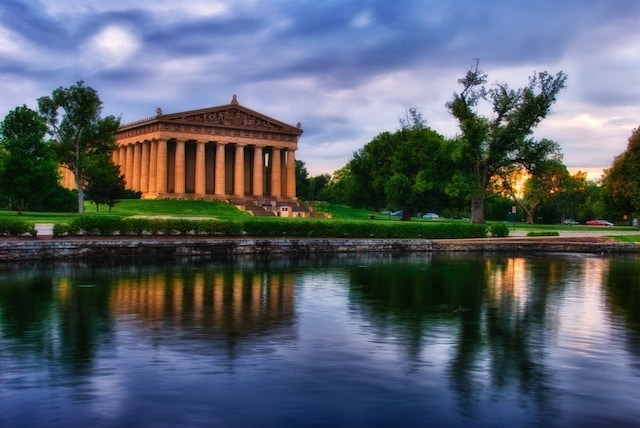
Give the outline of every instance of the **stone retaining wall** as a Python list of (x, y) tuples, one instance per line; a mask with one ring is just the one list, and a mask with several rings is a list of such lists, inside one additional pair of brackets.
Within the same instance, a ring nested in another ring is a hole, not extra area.
[(74, 259), (111, 258), (171, 258), (189, 256), (221, 256), (287, 254), (391, 252), (398, 253), (410, 253), (444, 251), (485, 252), (566, 252), (599, 253), (640, 253), (640, 245), (620, 243), (609, 240), (601, 240), (567, 241), (553, 238), (545, 239), (538, 238), (522, 239), (501, 238), (497, 239), (484, 238), (478, 239), (443, 240), (405, 239), (325, 239), (281, 238), (243, 238), (239, 239), (189, 238), (171, 237), (173, 238), (128, 238), (124, 239), (110, 238), (17, 239), (0, 240), (0, 261)]

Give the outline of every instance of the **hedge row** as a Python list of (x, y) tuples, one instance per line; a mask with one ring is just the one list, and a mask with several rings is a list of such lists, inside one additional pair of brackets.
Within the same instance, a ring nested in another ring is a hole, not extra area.
[(57, 237), (66, 236), (111, 236), (115, 235), (126, 236), (167, 235), (184, 235), (235, 236), (240, 235), (241, 231), (238, 224), (211, 220), (160, 219), (124, 219), (112, 217), (96, 217), (85, 216), (76, 218), (67, 224), (54, 224), (53, 235)]
[(37, 233), (34, 224), (28, 222), (20, 219), (12, 218), (0, 218), (0, 235), (20, 236), (28, 234), (35, 237)]
[(74, 219), (70, 224), (54, 224), (53, 235), (57, 237), (66, 236), (118, 236), (193, 235), (230, 237), (241, 236), (274, 237), (361, 238), (411, 238), (444, 239), (485, 237), (488, 226), (468, 223), (440, 223), (436, 224), (420, 222), (374, 222), (333, 220), (329, 221), (301, 219), (280, 219), (273, 221), (246, 219), (235, 221), (166, 219), (124, 219), (109, 217), (98, 217), (85, 216)]

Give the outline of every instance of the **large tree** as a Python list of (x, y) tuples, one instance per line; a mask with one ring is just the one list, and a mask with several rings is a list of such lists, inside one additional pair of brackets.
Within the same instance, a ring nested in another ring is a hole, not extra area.
[[(560, 90), (565, 87), (566, 75), (562, 72), (552, 75), (546, 72), (536, 73), (530, 77), (526, 87), (515, 90), (510, 88), (505, 84), (497, 84), (492, 88), (486, 88), (487, 75), (481, 72), (477, 61), (459, 81), (463, 88), (460, 93), (454, 93), (452, 100), (447, 103), (449, 110), (458, 121), (461, 132), (459, 139), (460, 145), (456, 153), (456, 158), (459, 168), (453, 182), (458, 184), (458, 189), (465, 189), (470, 194), (471, 204), (471, 220), (475, 223), (485, 222), (484, 209), (485, 194), (490, 187), (492, 178), (502, 169), (516, 164), (531, 165), (544, 160), (557, 152), (557, 145), (549, 140), (536, 141), (531, 135), (535, 127), (546, 117)], [(490, 102), (493, 114), (492, 118), (484, 116), (477, 112), (478, 104), (482, 101)]]
[(637, 171), (640, 171), (640, 127), (633, 130), (628, 142), (626, 150), (615, 158), (610, 168), (606, 170), (603, 182), (604, 187), (615, 205), (621, 209), (626, 213), (638, 216), (640, 213), (640, 176)]
[(86, 169), (90, 158), (94, 156), (110, 155), (116, 146), (115, 135), (121, 121), (113, 116), (100, 117), (102, 110), (102, 102), (94, 89), (85, 85), (81, 80), (71, 87), (55, 89), (50, 97), (42, 97), (38, 99), (39, 110), (44, 115), (52, 137), (59, 163), (74, 174), (75, 183), (78, 194), (78, 212), (83, 214), (84, 210), (85, 187), (87, 183)]
[(38, 113), (25, 106), (11, 110), (0, 125), (0, 143), (6, 152), (2, 162), (3, 166), (0, 181), (4, 194), (12, 200), (15, 207), (20, 215), (24, 207), (39, 207), (43, 205), (42, 201), (46, 199), (50, 193), (54, 191), (58, 185), (58, 166), (55, 156), (45, 138), (47, 127), (42, 117)]
[(453, 170), (447, 166), (450, 155), (444, 151), (448, 147), (444, 137), (427, 127), (421, 115), (414, 108), (407, 113), (407, 117), (400, 120), (401, 128), (394, 133), (386, 132), (381, 133), (361, 149), (357, 151), (347, 165), (351, 182), (349, 187), (350, 205), (374, 209), (391, 208), (403, 211), (403, 220), (409, 220), (413, 212), (441, 204), (446, 196), (444, 192), (448, 174)]
[(528, 224), (534, 224), (537, 210), (544, 204), (561, 195), (568, 187), (570, 175), (564, 164), (558, 159), (551, 159), (544, 162), (540, 162), (535, 169), (524, 182), (523, 191), (519, 192), (517, 186), (507, 180), (503, 182), (504, 188), (516, 204), (525, 214), (525, 222)]

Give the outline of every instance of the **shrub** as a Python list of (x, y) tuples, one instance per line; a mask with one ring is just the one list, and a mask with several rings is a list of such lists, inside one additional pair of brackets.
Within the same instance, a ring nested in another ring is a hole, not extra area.
[(549, 231), (545, 232), (531, 232), (527, 233), (527, 236), (530, 237), (535, 237), (554, 236), (559, 236), (559, 232), (555, 231)]
[(28, 234), (34, 237), (36, 236), (37, 232), (33, 224), (21, 219), (13, 218), (0, 218), (0, 235), (20, 236), (23, 235)]
[(71, 235), (75, 235), (80, 234), (87, 235), (110, 236), (123, 230), (123, 223), (122, 219), (115, 217), (93, 216), (87, 215), (75, 218), (70, 223), (68, 233)]
[(146, 233), (151, 233), (151, 223), (149, 219), (141, 218), (131, 218), (129, 219), (124, 219), (122, 222), (122, 229), (120, 232), (121, 234), (132, 235), (140, 236)]
[[(115, 234), (126, 235), (175, 235), (238, 236), (245, 235), (259, 237), (304, 237), (327, 238), (433, 239), (474, 238), (486, 236), (487, 228), (486, 224), (454, 223), (395, 222), (372, 222), (343, 220), (279, 219), (275, 220), (247, 219), (230, 221), (214, 220), (164, 219), (120, 219), (115, 217), (84, 216), (73, 219), (68, 225), (54, 224), (54, 236), (93, 235), (107, 236)], [(508, 227), (503, 224), (495, 226), (504, 226), (505, 232), (504, 236), (508, 235)]]
[(490, 233), (494, 236), (501, 237), (505, 237), (509, 235), (509, 228), (507, 224), (503, 223), (495, 223), (490, 225), (489, 229)]
[(70, 235), (70, 227), (68, 224), (62, 223), (54, 223), (52, 233), (54, 237), (60, 237)]

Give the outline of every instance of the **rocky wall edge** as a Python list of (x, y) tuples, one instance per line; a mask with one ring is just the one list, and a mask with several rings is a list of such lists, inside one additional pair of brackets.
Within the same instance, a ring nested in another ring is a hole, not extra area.
[(464, 240), (388, 239), (371, 239), (243, 238), (239, 239), (211, 238), (186, 238), (156, 239), (152, 238), (102, 239), (95, 238), (73, 239), (42, 239), (0, 240), (0, 261), (27, 260), (52, 260), (114, 258), (147, 258), (201, 256), (263, 255), (276, 254), (351, 253), (379, 252), (402, 253), (411, 253), (445, 251), (454, 252), (566, 252), (599, 253), (640, 253), (640, 245), (610, 241), (602, 242), (564, 242), (552, 239), (546, 240), (532, 239), (526, 240), (490, 239), (484, 238)]

